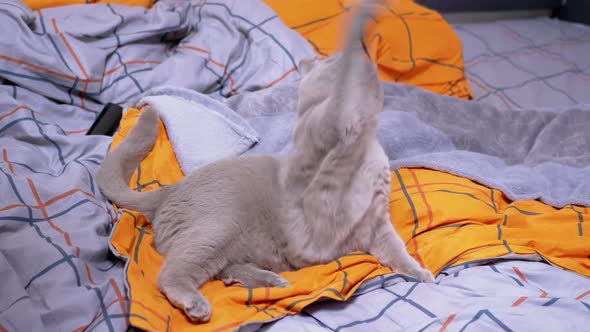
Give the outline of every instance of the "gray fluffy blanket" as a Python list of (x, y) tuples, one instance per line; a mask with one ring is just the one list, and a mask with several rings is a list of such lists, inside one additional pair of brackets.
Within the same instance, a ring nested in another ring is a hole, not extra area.
[[(425, 167), (466, 177), (490, 187), (500, 189), (512, 200), (538, 199), (555, 207), (562, 207), (568, 204), (590, 206), (590, 105), (581, 105), (564, 109), (537, 109), (509, 111), (478, 103), (429, 93), (421, 89), (404, 85), (384, 83), (385, 95), (385, 110), (382, 114), (379, 137), (391, 161), (391, 168), (408, 167)], [(230, 98), (226, 103), (249, 123), (259, 136), (259, 141), (246, 153), (283, 153), (289, 149), (289, 143), (295, 122), (297, 97), (296, 83), (289, 83), (272, 89)]]

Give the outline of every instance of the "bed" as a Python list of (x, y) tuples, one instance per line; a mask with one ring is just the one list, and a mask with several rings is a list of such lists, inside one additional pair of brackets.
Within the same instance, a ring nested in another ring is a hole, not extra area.
[[(329, 264), (283, 274), (294, 286), (287, 289), (248, 289), (211, 282), (202, 289), (213, 304), (214, 316), (209, 324), (193, 326), (160, 295), (155, 282), (162, 259), (153, 248), (151, 225), (142, 214), (112, 206), (99, 192), (93, 176), (106, 152), (118, 144), (133, 126), (144, 104), (159, 108), (162, 115), (157, 145), (137, 170), (130, 184), (136, 190), (149, 190), (181, 180), (185, 173), (217, 158), (250, 153), (282, 153), (288, 151), (296, 101), (297, 65), (301, 59), (320, 59), (337, 51), (336, 37), (349, 12), (346, 3), (298, 1), (100, 1), (91, 5), (81, 1), (0, 1), (0, 31), (12, 31), (0, 40), (0, 273), (0, 331), (120, 331), (131, 327), (151, 331), (183, 330), (226, 331), (458, 331), (487, 330), (522, 331), (582, 330), (590, 324), (590, 226), (590, 150), (589, 118), (590, 30), (574, 1), (486, 1), (401, 1), (377, 18), (368, 33), (367, 45), (386, 88), (386, 109), (378, 135), (392, 162), (391, 222), (407, 242), (409, 252), (437, 275), (436, 285), (423, 284), (381, 266), (372, 256), (354, 252)], [(447, 12), (517, 10), (532, 7), (554, 16), (469, 23), (446, 20)], [(106, 103), (119, 104), (126, 110), (115, 137), (84, 135)]]

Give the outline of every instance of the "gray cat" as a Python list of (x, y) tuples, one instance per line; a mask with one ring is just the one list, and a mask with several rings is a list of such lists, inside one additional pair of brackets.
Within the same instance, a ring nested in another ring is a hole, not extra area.
[(300, 64), (302, 78), (299, 87), (298, 123), (295, 130), (293, 152), (284, 156), (242, 156), (210, 163), (189, 174), (179, 183), (148, 192), (135, 192), (127, 186), (136, 167), (152, 148), (158, 131), (158, 113), (145, 107), (136, 125), (118, 147), (107, 155), (97, 175), (97, 180), (103, 193), (120, 207), (139, 211), (152, 221), (155, 235), (155, 248), (166, 258), (159, 276), (159, 288), (174, 305), (182, 309), (193, 322), (204, 322), (210, 320), (211, 308), (207, 300), (197, 289), (207, 281), (216, 278), (228, 284), (237, 282), (249, 287), (286, 287), (290, 284), (276, 273), (329, 262), (356, 250), (372, 254), (385, 266), (405, 272), (423, 282), (434, 282), (433, 276), (410, 256), (390, 221), (388, 205), (390, 174), (388, 160), (376, 137), (379, 112), (383, 111), (383, 92), (375, 67), (364, 53), (360, 41), (369, 10), (363, 6), (353, 26), (344, 50), (316, 64), (305, 62)]

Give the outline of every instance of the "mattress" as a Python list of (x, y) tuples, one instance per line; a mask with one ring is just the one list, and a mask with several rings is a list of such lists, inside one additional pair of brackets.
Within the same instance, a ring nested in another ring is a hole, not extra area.
[(453, 27), (460, 37), (462, 42), (466, 73), (476, 101), (507, 108), (512, 110), (521, 108), (538, 107), (558, 107), (590, 103), (590, 95), (588, 91), (590, 78), (590, 26), (566, 22), (548, 18), (509, 20), (486, 23), (455, 24)]

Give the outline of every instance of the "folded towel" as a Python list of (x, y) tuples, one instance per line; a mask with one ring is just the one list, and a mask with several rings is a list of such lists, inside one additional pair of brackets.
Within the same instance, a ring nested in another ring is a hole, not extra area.
[(191, 90), (180, 88), (165, 87), (152, 90), (145, 94), (138, 103), (138, 107), (150, 106), (158, 111), (163, 122), (181, 168), (185, 174), (206, 163), (242, 154), (258, 141), (257, 133), (244, 119), (224, 104), (207, 96)]

